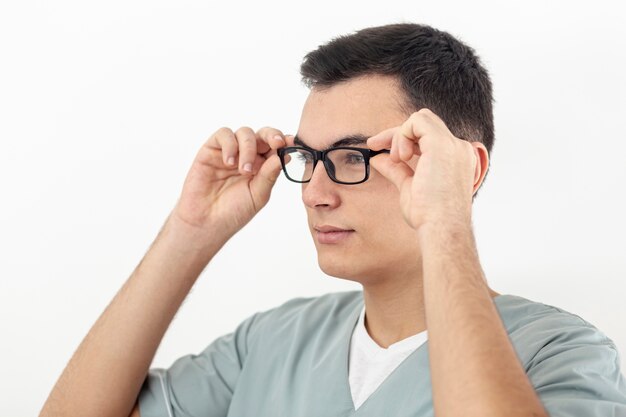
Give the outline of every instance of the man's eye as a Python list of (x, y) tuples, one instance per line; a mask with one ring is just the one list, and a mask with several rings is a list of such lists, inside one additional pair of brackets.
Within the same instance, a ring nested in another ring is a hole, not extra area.
[(311, 163), (313, 160), (313, 155), (309, 153), (298, 152), (297, 155), (298, 160), (305, 163)]
[(345, 162), (348, 164), (360, 164), (364, 163), (364, 159), (363, 155), (359, 153), (354, 153), (356, 154), (347, 154), (345, 157)]

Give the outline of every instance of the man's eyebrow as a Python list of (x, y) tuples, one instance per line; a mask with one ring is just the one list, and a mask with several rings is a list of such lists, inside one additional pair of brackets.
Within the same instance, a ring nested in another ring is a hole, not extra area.
[[(351, 135), (345, 136), (336, 141), (325, 149), (340, 147), (345, 146), (362, 145), (367, 143), (368, 136), (361, 134), (355, 134)], [(302, 146), (313, 149), (312, 147), (308, 145), (296, 134), (294, 137), (294, 144), (297, 145)]]

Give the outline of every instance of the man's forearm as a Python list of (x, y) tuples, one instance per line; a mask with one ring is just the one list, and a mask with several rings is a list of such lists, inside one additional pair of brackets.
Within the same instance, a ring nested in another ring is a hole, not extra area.
[(548, 416), (523, 369), (516, 354), (490, 295), (479, 261), (471, 225), (447, 225), (434, 227), (428, 225), (419, 231), (423, 260), (425, 309), (429, 339), (429, 352), (434, 409), (437, 417), (472, 416), (488, 417), (493, 416)]
[(93, 326), (72, 357), (48, 398), (39, 416), (129, 416), (158, 346), (174, 316), (199, 275), (223, 242), (216, 241), (213, 247), (205, 247), (184, 223), (172, 221), (170, 217), (141, 262)]

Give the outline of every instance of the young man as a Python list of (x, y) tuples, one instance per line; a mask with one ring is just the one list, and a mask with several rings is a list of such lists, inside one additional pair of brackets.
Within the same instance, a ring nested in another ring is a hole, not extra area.
[[(156, 416), (461, 416), (626, 416), (626, 388), (615, 344), (588, 322), (561, 309), (490, 290), (480, 266), (471, 226), (471, 204), (487, 173), (493, 138), (491, 80), (472, 49), (446, 33), (423, 25), (398, 24), (366, 29), (334, 40), (307, 55), (300, 70), (310, 90), (295, 138), (273, 128), (218, 129), (199, 150), (185, 181), (181, 196), (150, 250), (83, 341), (52, 392), (41, 415)], [(214, 340), (201, 354), (181, 357), (168, 369), (148, 369), (162, 336), (199, 274), (226, 241), (251, 220), (266, 203), (281, 169), (289, 179), (302, 184), (302, 197), (322, 270), (329, 275), (362, 283), (363, 291), (332, 293), (317, 297), (291, 299), (273, 309), (252, 314), (231, 333)]]

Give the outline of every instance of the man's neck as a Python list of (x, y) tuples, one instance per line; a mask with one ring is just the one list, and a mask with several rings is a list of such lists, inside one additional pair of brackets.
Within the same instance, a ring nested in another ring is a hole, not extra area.
[[(364, 286), (363, 291), (365, 310), (365, 326), (370, 336), (380, 347), (387, 348), (393, 344), (424, 331), (427, 330), (424, 305), (423, 288), (421, 279), (404, 279), (398, 278), (390, 282), (388, 281), (382, 284)], [(489, 289), (491, 297), (496, 297), (499, 293)]]

